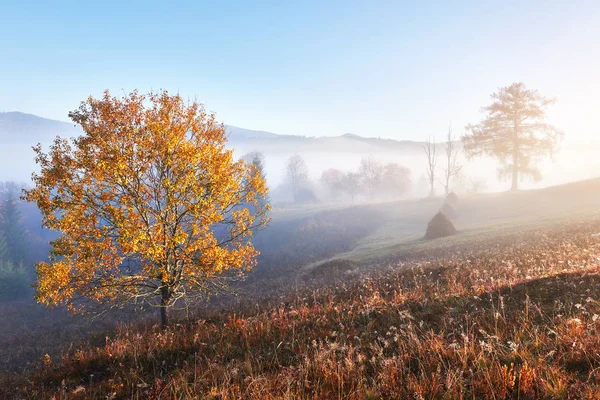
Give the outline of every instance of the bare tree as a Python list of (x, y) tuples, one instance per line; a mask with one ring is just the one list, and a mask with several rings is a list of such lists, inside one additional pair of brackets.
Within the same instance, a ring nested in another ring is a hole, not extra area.
[(306, 164), (304, 160), (300, 155), (294, 155), (289, 158), (287, 162), (286, 167), (287, 178), (291, 187), (293, 197), (295, 202), (297, 201), (298, 191), (306, 182), (308, 178), (308, 172)]
[(356, 195), (360, 193), (361, 189), (361, 181), (359, 173), (355, 172), (348, 172), (347, 174), (343, 175), (342, 180), (342, 186), (344, 191), (350, 196), (352, 201), (354, 201)]
[(448, 132), (446, 146), (446, 164), (443, 169), (444, 173), (444, 184), (445, 194), (448, 195), (449, 193), (449, 189), (450, 181), (454, 176), (458, 175), (462, 167), (459, 161), (459, 157), (460, 149), (456, 142), (453, 139), (453, 135), (451, 127), (449, 127)]
[(427, 179), (430, 186), (430, 190), (429, 195), (434, 197), (435, 193), (434, 189), (435, 177), (435, 173), (438, 157), (438, 155), (435, 140), (435, 136), (433, 139), (430, 135), (423, 146), (423, 148), (427, 157), (427, 166), (426, 171), (427, 175)]
[(372, 156), (368, 156), (361, 159), (358, 173), (359, 173), (364, 188), (368, 191), (369, 195), (373, 196), (379, 187), (381, 183), (383, 176), (384, 169), (381, 163)]

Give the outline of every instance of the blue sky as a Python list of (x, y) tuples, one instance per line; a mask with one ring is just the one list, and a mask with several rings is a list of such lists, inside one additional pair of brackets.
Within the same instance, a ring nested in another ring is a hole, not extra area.
[(568, 141), (599, 141), (600, 127), (597, 116), (600, 112), (600, 2), (595, 0), (579, 1), (469, 1), (407, 2), (399, 1), (328, 1), (152, 2), (114, 1), (92, 2), (2, 2), (0, 13), (0, 111), (22, 111), (67, 121), (67, 114), (89, 95), (100, 96), (105, 88), (117, 93), (166, 89), (204, 103), (226, 123), (251, 129), (314, 136), (349, 133), (419, 141), (432, 133), (442, 137), (450, 121), (459, 135), (465, 125), (479, 120), (479, 110), (497, 88), (520, 80), (559, 101), (550, 112), (550, 120), (565, 131)]

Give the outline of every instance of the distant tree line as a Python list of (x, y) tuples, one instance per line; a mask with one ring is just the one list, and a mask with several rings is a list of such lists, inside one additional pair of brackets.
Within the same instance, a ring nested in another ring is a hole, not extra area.
[(363, 157), (356, 171), (345, 171), (335, 168), (330, 168), (323, 171), (318, 183), (311, 183), (308, 177), (308, 169), (306, 163), (300, 155), (292, 155), (286, 163), (286, 182), (289, 188), (294, 203), (303, 204), (317, 201), (314, 187), (319, 186), (322, 196), (329, 201), (339, 201), (348, 200), (353, 201), (360, 196), (370, 199), (394, 199), (405, 195), (411, 184), (411, 170), (396, 163), (384, 163), (371, 156)]
[[(511, 178), (513, 190), (518, 190), (520, 181), (527, 176), (539, 181), (541, 174), (536, 164), (544, 156), (550, 154), (555, 150), (562, 133), (551, 125), (545, 122), (547, 107), (555, 101), (544, 97), (536, 91), (528, 89), (521, 83), (515, 83), (492, 94), (493, 104), (482, 108), (485, 118), (477, 125), (467, 125), (465, 134), (461, 137), (454, 134), (452, 127), (448, 128), (444, 142), (436, 142), (435, 136), (428, 136), (423, 145), (426, 162), (425, 172), (413, 190), (431, 196), (436, 196), (436, 187), (441, 187), (445, 196), (454, 191), (460, 179), (460, 186), (465, 192), (476, 193), (485, 189), (485, 180), (462, 175), (466, 160), (483, 155), (491, 156), (499, 161), (498, 174), (500, 178)], [(329, 168), (322, 171), (319, 181), (311, 182), (307, 163), (301, 155), (295, 154), (288, 158), (285, 165), (285, 180), (277, 189), (279, 199), (284, 198), (295, 204), (305, 204), (320, 201), (353, 201), (359, 198), (370, 199), (396, 199), (405, 196), (412, 184), (412, 174), (410, 169), (397, 163), (385, 163), (371, 156), (364, 157), (356, 170), (345, 171), (338, 168)], [(256, 150), (241, 157), (247, 162), (255, 164), (264, 173), (265, 156)]]

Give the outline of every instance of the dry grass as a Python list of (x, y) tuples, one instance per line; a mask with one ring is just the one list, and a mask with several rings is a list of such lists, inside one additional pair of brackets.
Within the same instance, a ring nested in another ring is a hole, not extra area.
[(600, 398), (600, 245), (600, 222), (594, 221), (533, 233), (516, 233), (449, 250), (425, 258), (403, 259), (359, 276), (356, 272), (334, 286), (327, 282), (317, 290), (289, 298), (287, 302), (258, 310), (208, 315), (192, 324), (177, 325), (162, 333), (155, 327), (122, 330), (99, 347), (90, 345), (68, 351), (59, 359), (43, 359), (34, 375), (5, 378), (0, 388), (0, 398), (141, 398), (283, 399), (288, 398), (360, 399), (395, 398), (498, 398)]

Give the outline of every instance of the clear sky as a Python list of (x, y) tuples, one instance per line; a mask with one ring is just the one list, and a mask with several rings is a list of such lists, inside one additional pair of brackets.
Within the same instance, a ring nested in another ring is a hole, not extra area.
[(0, 111), (21, 111), (62, 120), (89, 95), (100, 96), (105, 88), (115, 93), (167, 89), (204, 103), (226, 123), (251, 129), (312, 136), (339, 135), (348, 132), (364, 135), (419, 140), (431, 134), (443, 136), (450, 121), (459, 135), (467, 123), (479, 121), (479, 108), (488, 103), (490, 93), (517, 80), (559, 101), (550, 111), (551, 121), (564, 130), (569, 141), (600, 141), (600, 0), (565, 1), (330, 1), (192, 1), (187, 3), (140, 1), (3, 1), (0, 5)]

